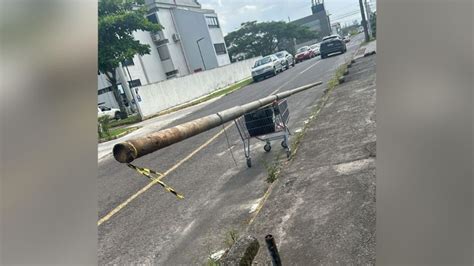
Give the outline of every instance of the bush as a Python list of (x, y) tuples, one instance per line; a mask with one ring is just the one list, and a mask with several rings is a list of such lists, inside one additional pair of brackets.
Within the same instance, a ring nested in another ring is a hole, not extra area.
[(110, 117), (108, 116), (103, 116), (99, 118), (98, 119), (98, 130), (99, 138), (105, 138), (110, 137)]

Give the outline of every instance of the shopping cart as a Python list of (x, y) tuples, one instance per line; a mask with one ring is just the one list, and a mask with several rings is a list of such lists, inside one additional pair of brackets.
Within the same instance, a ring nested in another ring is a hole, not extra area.
[(264, 149), (266, 152), (270, 152), (271, 148), (271, 141), (282, 139), (281, 145), (286, 151), (287, 158), (290, 158), (291, 152), (289, 145), (289, 136), (291, 134), (287, 125), (289, 118), (289, 111), (287, 101), (288, 100), (284, 99), (283, 100), (274, 102), (257, 110), (245, 114), (234, 120), (244, 145), (244, 150), (247, 166), (251, 168), (250, 142), (252, 138), (266, 142)]

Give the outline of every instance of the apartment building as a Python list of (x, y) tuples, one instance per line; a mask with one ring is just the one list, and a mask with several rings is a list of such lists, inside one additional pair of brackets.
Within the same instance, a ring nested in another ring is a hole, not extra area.
[[(208, 9), (202, 9), (197, 0), (145, 0), (146, 5), (149, 11), (147, 18), (150, 22), (158, 23), (163, 26), (162, 30), (155, 33), (140, 31), (133, 33), (134, 37), (142, 43), (150, 45), (151, 49), (150, 54), (141, 56), (137, 55), (131, 60), (123, 63), (117, 74), (120, 78), (119, 89), (123, 91), (124, 102), (128, 103), (132, 101), (130, 89), (140, 86), (215, 68), (225, 65), (230, 64), (230, 61), (218, 17), (214, 10)], [(99, 74), (98, 79), (98, 103), (112, 107), (118, 107), (112, 92), (110, 84), (104, 74)]]

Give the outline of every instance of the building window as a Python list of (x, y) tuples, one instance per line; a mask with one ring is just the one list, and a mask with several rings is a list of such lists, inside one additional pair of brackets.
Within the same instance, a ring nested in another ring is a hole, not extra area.
[(219, 27), (219, 23), (217, 17), (206, 17), (206, 20), (209, 27), (217, 27), (217, 28)]
[(112, 90), (112, 86), (111, 86), (101, 89), (98, 90), (98, 95), (105, 94), (103, 93), (111, 92)]
[(170, 59), (170, 55), (169, 50), (167, 45), (161, 45), (163, 46), (159, 46), (158, 49), (159, 56), (162, 62), (163, 61), (169, 59)]
[(227, 52), (226, 53), (226, 48), (224, 43), (217, 43), (219, 44), (214, 44), (214, 49), (215, 47), (216, 54), (220, 55), (221, 54), (226, 54)]
[(165, 73), (167, 77), (167, 79), (169, 79), (175, 77), (176, 77), (177, 73), (178, 75), (178, 70), (176, 69), (177, 70), (170, 71)]
[(134, 87), (138, 87), (142, 85), (140, 79), (136, 79), (134, 80), (128, 81), (129, 85), (129, 87), (133, 88)]
[(134, 64), (134, 63), (133, 59), (128, 59), (123, 62), (122, 63), (123, 66), (133, 66)]
[(150, 14), (146, 16), (147, 20), (155, 24), (159, 24), (158, 18), (156, 13), (151, 13), (153, 14)]

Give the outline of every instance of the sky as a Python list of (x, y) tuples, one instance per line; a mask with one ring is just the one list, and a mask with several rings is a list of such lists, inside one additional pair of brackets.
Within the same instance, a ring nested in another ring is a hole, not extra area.
[[(214, 9), (218, 15), (220, 24), (223, 31), (224, 35), (237, 29), (244, 22), (256, 20), (260, 22), (265, 21), (282, 21), (295, 20), (306, 16), (311, 15), (311, 0), (198, 0), (204, 9)], [(359, 4), (359, 0), (325, 0), (324, 3), (326, 9), (330, 14), (331, 23), (336, 22), (340, 22), (342, 27), (346, 23), (351, 24), (355, 20), (361, 20)], [(376, 4), (375, 0), (367, 0), (374, 11), (376, 8)]]

